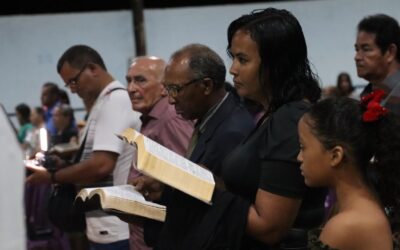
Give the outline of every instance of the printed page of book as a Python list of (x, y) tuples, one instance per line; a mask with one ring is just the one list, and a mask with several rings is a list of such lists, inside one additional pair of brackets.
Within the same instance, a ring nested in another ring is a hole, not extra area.
[(160, 158), (160, 159), (173, 164), (177, 167), (184, 171), (201, 179), (210, 183), (215, 183), (212, 173), (208, 170), (190, 161), (178, 154), (159, 144), (148, 138), (143, 136), (143, 141), (145, 146), (145, 150), (151, 154), (155, 155)]
[(146, 201), (142, 194), (136, 190), (134, 186), (130, 185), (120, 185), (118, 186), (113, 186), (109, 187), (101, 188), (102, 192), (107, 196), (114, 197), (127, 200), (130, 201), (137, 201), (145, 205), (162, 209), (165, 209), (165, 206), (157, 204), (152, 202)]
[(78, 210), (82, 210), (87, 212), (99, 209), (112, 214), (124, 214), (128, 216), (136, 216), (143, 217), (160, 221), (165, 221), (166, 213), (166, 207), (162, 205), (147, 201), (145, 199), (142, 194), (137, 191), (133, 185), (121, 185), (119, 186), (115, 186), (96, 188), (83, 188), (78, 194), (75, 201), (75, 206)]

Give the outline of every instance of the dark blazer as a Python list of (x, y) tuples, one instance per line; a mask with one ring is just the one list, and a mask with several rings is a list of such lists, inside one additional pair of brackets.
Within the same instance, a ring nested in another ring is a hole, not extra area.
[[(230, 93), (216, 112), (207, 123), (204, 132), (199, 135), (197, 143), (190, 157), (191, 161), (205, 166), (212, 171), (215, 176), (219, 177), (222, 163), (225, 158), (251, 131), (254, 127), (254, 119), (235, 97)], [(204, 239), (198, 239), (197, 235), (204, 233), (204, 229), (205, 225), (214, 224), (213, 218), (219, 216), (210, 216), (209, 210), (210, 206), (177, 190), (171, 190), (168, 196), (167, 207), (167, 217), (161, 232), (156, 249), (201, 249), (202, 247), (194, 247), (193, 241), (199, 241), (197, 245), (203, 245)], [(228, 203), (223, 203), (224, 208), (217, 211), (212, 210), (211, 214), (225, 211)]]
[(229, 94), (224, 102), (206, 124), (205, 130), (199, 137), (196, 145), (190, 157), (191, 161), (205, 166), (212, 171), (214, 175), (219, 176), (222, 163), (225, 158), (250, 132), (254, 127), (254, 120), (250, 114), (241, 104), (237, 98)]

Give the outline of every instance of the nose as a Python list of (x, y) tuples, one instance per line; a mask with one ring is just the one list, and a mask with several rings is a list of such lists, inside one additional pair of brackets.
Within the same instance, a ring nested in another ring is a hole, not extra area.
[(131, 81), (129, 82), (128, 83), (128, 89), (127, 87), (128, 93), (131, 93), (129, 94), (136, 92), (136, 85), (132, 83), (134, 82)]
[(303, 162), (302, 152), (300, 151), (297, 156), (297, 160), (301, 163)]
[(237, 76), (238, 73), (236, 60), (233, 60), (231, 66), (229, 70), (229, 73), (234, 76)]
[(168, 100), (169, 104), (174, 105), (176, 104), (176, 99), (169, 94), (168, 95)]
[(356, 62), (361, 60), (362, 58), (361, 52), (360, 51), (356, 51), (354, 57), (354, 59)]

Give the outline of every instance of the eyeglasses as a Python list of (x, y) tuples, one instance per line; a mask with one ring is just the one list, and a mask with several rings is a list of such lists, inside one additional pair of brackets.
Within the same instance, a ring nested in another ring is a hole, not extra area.
[(69, 80), (65, 85), (65, 87), (69, 87), (69, 86), (78, 84), (79, 79), (81, 75), (85, 70), (89, 64), (88, 62), (87, 64), (85, 64), (82, 68), (77, 74), (77, 75)]
[(179, 93), (181, 91), (186, 87), (192, 84), (204, 79), (206, 77), (200, 77), (202, 78), (197, 78), (189, 81), (185, 83), (179, 85), (177, 84), (171, 84), (165, 85), (165, 89), (168, 93), (168, 95), (172, 97), (176, 97)]

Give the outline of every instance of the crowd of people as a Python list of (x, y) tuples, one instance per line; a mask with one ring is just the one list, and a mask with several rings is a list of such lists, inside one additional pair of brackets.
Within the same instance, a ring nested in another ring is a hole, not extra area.
[[(41, 151), (39, 133), (46, 129), (52, 145), (69, 142), (80, 145), (75, 155), (51, 155), (56, 168), (51, 170), (40, 165), (26, 165), (32, 173), (27, 177), (26, 210), (31, 249), (89, 249), (93, 250), (182, 249), (276, 249), (284, 250), (323, 249), (383, 249), (400, 249), (396, 237), (399, 227), (400, 158), (395, 152), (400, 149), (400, 117), (391, 108), (399, 104), (386, 100), (393, 88), (387, 84), (387, 79), (400, 70), (400, 27), (395, 18), (382, 14), (366, 16), (358, 25), (354, 56), (358, 76), (370, 82), (360, 96), (356, 98), (350, 75), (345, 72), (339, 74), (336, 87), (322, 93), (318, 79), (311, 69), (308, 58), (306, 40), (300, 23), (292, 13), (283, 9), (268, 8), (243, 15), (232, 21), (227, 28), (227, 51), (232, 61), (228, 71), (233, 77), (233, 86), (225, 80), (227, 69), (220, 55), (204, 44), (189, 44), (175, 51), (167, 62), (155, 56), (140, 56), (133, 60), (126, 74), (126, 86), (113, 78), (99, 53), (88, 45), (74, 45), (63, 53), (57, 64), (57, 71), (67, 87), (81, 98), (86, 110), (85, 125), (80, 131), (66, 96), (55, 83), (44, 83), (41, 96), (42, 106), (31, 109), (25, 104), (17, 105), (16, 110), (19, 123), (18, 140), (30, 159)], [(85, 229), (65, 232), (48, 221), (45, 205), (51, 191), (63, 185), (71, 185), (78, 190), (84, 187), (120, 185), (127, 183), (134, 185), (149, 200), (167, 206), (167, 215), (164, 223), (141, 218), (131, 219), (97, 210), (85, 213)], [(211, 171), (217, 184), (210, 205), (141, 173), (135, 167), (136, 150), (114, 136), (130, 126), (153, 140)], [(50, 230), (38, 237), (39, 224), (46, 220)], [(33, 245), (38, 239), (46, 242), (44, 246)]]

